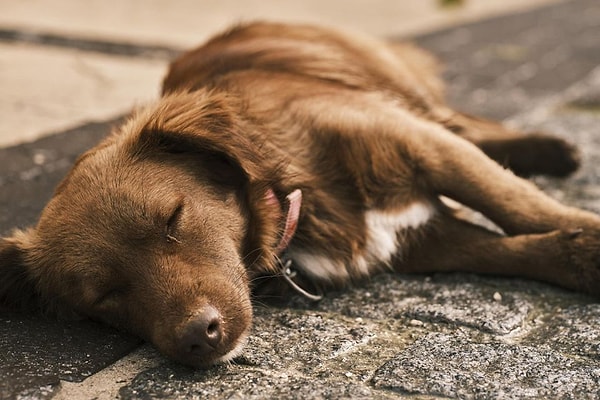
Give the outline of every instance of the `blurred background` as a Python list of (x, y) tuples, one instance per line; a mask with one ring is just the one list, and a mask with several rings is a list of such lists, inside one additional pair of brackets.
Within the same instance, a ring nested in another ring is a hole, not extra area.
[(214, 33), (236, 23), (257, 19), (315, 23), (361, 31), (382, 37), (396, 38), (410, 36), (496, 15), (524, 11), (557, 0), (305, 0), (299, 1), (259, 0), (0, 0), (0, 116), (0, 148), (34, 140), (46, 135), (73, 127), (90, 120), (105, 120), (123, 114), (132, 107), (157, 97), (167, 63), (179, 51), (198, 44)]

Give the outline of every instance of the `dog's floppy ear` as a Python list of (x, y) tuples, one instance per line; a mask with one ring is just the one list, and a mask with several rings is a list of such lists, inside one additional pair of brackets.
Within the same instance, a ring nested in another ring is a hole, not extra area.
[(264, 200), (268, 190), (283, 191), (279, 177), (286, 164), (269, 146), (261, 142), (259, 130), (268, 129), (244, 118), (244, 106), (240, 101), (225, 94), (206, 90), (190, 92), (175, 92), (164, 97), (154, 107), (150, 107), (134, 116), (122, 129), (119, 140), (126, 140), (125, 147), (130, 153), (144, 157), (151, 157), (162, 152), (191, 155), (189, 158), (203, 163), (203, 171), (215, 172), (218, 178), (237, 190), (249, 206), (250, 217), (244, 254), (249, 254), (261, 248), (260, 257), (253, 257), (253, 263), (257, 265), (272, 266), (274, 258), (273, 247), (278, 237), (278, 220), (273, 217), (273, 206)]
[(11, 308), (29, 309), (34, 308), (39, 306), (39, 297), (36, 290), (35, 282), (31, 275), (27, 261), (26, 251), (23, 246), (23, 242), (29, 233), (18, 231), (13, 237), (5, 238), (0, 238), (0, 306)]
[(202, 91), (191, 93), (174, 93), (163, 98), (155, 107), (151, 107), (133, 118), (129, 125), (136, 123), (142, 126), (124, 128), (140, 132), (130, 144), (138, 154), (159, 151), (171, 153), (188, 154), (192, 153), (201, 155), (201, 159), (209, 163), (217, 176), (226, 180), (242, 175), (250, 181), (261, 182), (269, 179), (271, 170), (276, 166), (264, 147), (248, 134), (252, 128), (250, 122), (243, 119), (236, 101), (223, 94)]

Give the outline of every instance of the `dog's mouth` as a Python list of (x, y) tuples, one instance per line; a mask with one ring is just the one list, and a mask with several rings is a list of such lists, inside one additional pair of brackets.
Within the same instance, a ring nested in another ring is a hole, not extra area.
[(232, 350), (231, 350), (224, 355), (214, 360), (213, 364), (228, 363), (237, 357), (241, 355), (246, 344), (248, 337), (248, 333), (244, 332), (240, 338), (238, 338), (237, 343)]
[(229, 363), (242, 354), (248, 338), (248, 333), (244, 332), (240, 337), (235, 340), (232, 348), (228, 349), (231, 346), (220, 346), (211, 352), (206, 352), (205, 350), (197, 348), (185, 353), (180, 353), (175, 357), (175, 360), (181, 363), (195, 368), (206, 369), (218, 364)]

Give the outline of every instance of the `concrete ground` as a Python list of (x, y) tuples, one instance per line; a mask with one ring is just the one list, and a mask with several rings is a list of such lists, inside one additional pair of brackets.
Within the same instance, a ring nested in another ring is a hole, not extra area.
[[(52, 1), (4, 1), (0, 18), (0, 84), (4, 95), (0, 103), (0, 234), (34, 223), (39, 211), (76, 156), (102, 137), (131, 107), (156, 97), (168, 58), (231, 21), (261, 17), (319, 22), (358, 29), (393, 39), (409, 35), (446, 61), (450, 101), (464, 110), (504, 120), (518, 127), (551, 131), (581, 145), (585, 166), (569, 180), (536, 179), (537, 183), (558, 199), (600, 212), (600, 5), (596, 0), (550, 1), (472, 0), (462, 9), (438, 9), (435, 2), (374, 0), (367, 7), (361, 1), (297, 2), (263, 1), (176, 2), (127, 0), (114, 4), (60, 0)], [(256, 327), (244, 354), (233, 364), (199, 372), (168, 362), (140, 340), (88, 321), (66, 322), (0, 310), (0, 399), (35, 398), (83, 399), (292, 398), (600, 398), (600, 306), (592, 299), (538, 283), (452, 274), (427, 276), (382, 275), (360, 287), (329, 295), (317, 305), (292, 297), (283, 307), (256, 307)]]

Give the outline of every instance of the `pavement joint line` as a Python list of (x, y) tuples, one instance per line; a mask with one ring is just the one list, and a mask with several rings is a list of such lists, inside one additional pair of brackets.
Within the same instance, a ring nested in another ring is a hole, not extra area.
[(80, 382), (60, 381), (60, 389), (53, 398), (57, 400), (83, 399), (88, 398), (98, 400), (107, 400), (117, 398), (120, 388), (130, 382), (139, 374), (148, 369), (157, 367), (165, 360), (155, 351), (146, 344), (118, 360), (112, 364), (88, 377), (84, 380)]
[(74, 49), (89, 52), (138, 58), (165, 60), (172, 60), (184, 50), (169, 46), (155, 45), (147, 45), (128, 42), (121, 42), (93, 39), (55, 34), (28, 29), (18, 29), (0, 28), (0, 43), (26, 43), (54, 47)]

